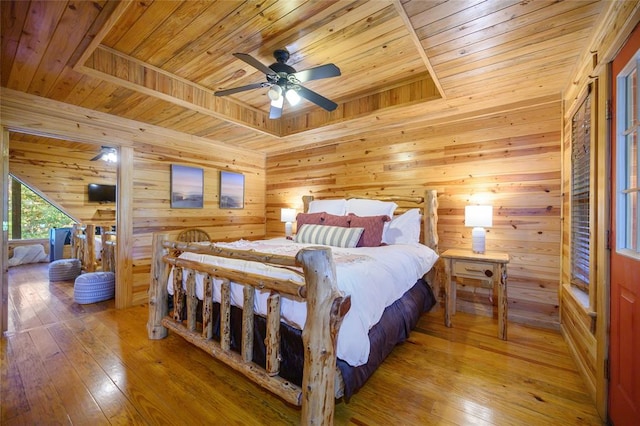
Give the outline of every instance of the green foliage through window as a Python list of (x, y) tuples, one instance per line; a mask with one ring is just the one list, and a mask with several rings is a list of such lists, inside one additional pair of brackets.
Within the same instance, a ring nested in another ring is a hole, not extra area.
[[(20, 201), (21, 219), (20, 223), (21, 231), (21, 239), (34, 239), (49, 238), (49, 228), (54, 228), (71, 226), (74, 222), (73, 219), (52, 205), (21, 182), (21, 194)], [(12, 190), (14, 177), (10, 175), (9, 196), (9, 208), (8, 217), (13, 219), (12, 202)], [(13, 237), (13, 220), (9, 220), (9, 238)]]

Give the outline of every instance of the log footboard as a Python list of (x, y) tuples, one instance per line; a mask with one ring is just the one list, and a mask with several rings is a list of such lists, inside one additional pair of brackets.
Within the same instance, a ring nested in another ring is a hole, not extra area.
[[(336, 273), (330, 248), (324, 247), (302, 249), (295, 257), (283, 256), (220, 248), (213, 245), (192, 244), (168, 241), (169, 234), (154, 234), (147, 330), (150, 339), (161, 339), (167, 335), (167, 329), (172, 331), (290, 403), (302, 407), (301, 424), (332, 424), (334, 415), (337, 335), (343, 319), (350, 307), (350, 296), (343, 297), (336, 284)], [(304, 350), (304, 364), (302, 386), (298, 386), (279, 376), (280, 362), (280, 298), (285, 295), (307, 303), (307, 316), (302, 335)], [(304, 279), (299, 282), (269, 277), (191, 261), (175, 257), (181, 250), (264, 263), (279, 267), (301, 268)], [(267, 303), (266, 360), (264, 368), (253, 362), (254, 297), (257, 289), (270, 291)], [(241, 352), (230, 350), (230, 282), (244, 286)], [(214, 279), (222, 282), (220, 300), (220, 342), (212, 339), (212, 284)], [(195, 294), (195, 271), (205, 275), (201, 314), (197, 314), (198, 301)], [(173, 315), (169, 315), (167, 285), (172, 267), (173, 273), (174, 308)], [(183, 291), (183, 276), (187, 286)]]

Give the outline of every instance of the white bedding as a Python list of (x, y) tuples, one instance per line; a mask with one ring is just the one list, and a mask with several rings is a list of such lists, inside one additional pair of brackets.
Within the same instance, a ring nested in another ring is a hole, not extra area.
[[(385, 308), (403, 295), (421, 277), (433, 266), (438, 256), (433, 250), (421, 244), (397, 244), (383, 247), (341, 248), (331, 247), (334, 259), (339, 289), (345, 294), (351, 295), (351, 308), (345, 317), (338, 336), (337, 356), (355, 367), (367, 362), (370, 350), (368, 330), (379, 321)], [(226, 264), (246, 271), (265, 274), (267, 272), (274, 277), (287, 278), (301, 282), (302, 278), (294, 272), (286, 269), (271, 267), (258, 263), (183, 252), (182, 258), (218, 265)], [(252, 242), (243, 240), (232, 243), (217, 243), (218, 246), (247, 250), (251, 249), (260, 252), (293, 255), (303, 247), (318, 246), (317, 244), (301, 244), (282, 238)], [(301, 329), (306, 319), (306, 304), (283, 297), (281, 308), (283, 320), (296, 327)], [(255, 311), (264, 315), (268, 291), (257, 291), (255, 301)], [(232, 304), (242, 307), (243, 298), (242, 286), (233, 285), (231, 291)], [(196, 273), (196, 296), (202, 301), (203, 289), (203, 276)], [(214, 283), (214, 301), (220, 302), (220, 281)], [(168, 282), (168, 292), (173, 295), (172, 275)], [(183, 285), (187, 285), (185, 276)]]
[(102, 238), (100, 235), (96, 235), (94, 239), (94, 254), (96, 261), (97, 261), (101, 260), (102, 248)]

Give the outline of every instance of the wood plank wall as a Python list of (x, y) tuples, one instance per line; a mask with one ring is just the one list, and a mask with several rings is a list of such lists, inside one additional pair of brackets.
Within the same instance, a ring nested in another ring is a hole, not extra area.
[[(264, 155), (257, 153), (232, 154), (217, 149), (215, 153), (197, 146), (193, 148), (181, 147), (171, 148), (155, 146), (150, 144), (136, 144), (134, 152), (134, 206), (133, 233), (135, 241), (132, 254), (134, 282), (133, 287), (133, 301), (142, 303), (147, 302), (150, 270), (152, 233), (162, 231), (170, 231), (193, 227), (201, 228), (208, 232), (213, 240), (259, 239), (265, 237), (265, 188)], [(200, 209), (171, 208), (169, 196), (171, 175), (170, 164), (178, 164), (204, 169), (204, 208)], [(244, 173), (245, 179), (245, 205), (243, 209), (219, 209), (219, 178), (221, 170)]]
[(99, 151), (99, 146), (11, 132), (9, 150), (9, 169), (11, 173), (78, 222), (90, 224), (104, 224), (110, 222), (115, 224), (115, 204), (101, 204), (88, 201), (87, 185), (91, 183), (116, 185), (117, 165), (101, 161), (90, 161)]
[[(284, 226), (279, 220), (280, 207), (293, 207), (302, 211), (301, 195), (333, 196), (342, 197), (348, 193), (421, 195), (424, 188), (433, 187), (439, 189), (439, 215), (440, 249), (471, 247), (471, 229), (464, 227), (464, 208), (466, 204), (489, 203), (494, 206), (494, 226), (487, 231), (487, 250), (508, 252), (511, 256), (508, 272), (509, 319), (516, 322), (558, 329), (558, 293), (560, 268), (561, 148), (561, 102), (557, 102), (497, 113), (479, 114), (475, 117), (426, 125), (413, 122), (404, 126), (361, 133), (333, 141), (322, 147), (267, 157), (267, 194), (266, 198), (267, 234), (271, 236), (284, 234)], [(458, 309), (489, 315), (492, 311), (489, 291), (458, 287)]]

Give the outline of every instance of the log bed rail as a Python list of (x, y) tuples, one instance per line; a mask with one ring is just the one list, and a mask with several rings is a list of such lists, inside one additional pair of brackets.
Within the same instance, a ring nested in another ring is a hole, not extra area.
[[(333, 425), (335, 403), (336, 356), (337, 336), (343, 319), (351, 305), (350, 296), (342, 294), (338, 288), (334, 261), (329, 247), (311, 247), (300, 250), (295, 257), (218, 247), (214, 244), (170, 241), (176, 235), (168, 233), (154, 233), (152, 247), (151, 281), (149, 291), (149, 316), (147, 331), (150, 339), (163, 339), (170, 330), (288, 402), (302, 407), (301, 424)], [(307, 317), (302, 332), (304, 359), (302, 386), (298, 386), (279, 376), (280, 364), (280, 301), (282, 295), (307, 302)], [(183, 259), (178, 257), (181, 252), (191, 252), (251, 261), (288, 269), (297, 268), (304, 279), (299, 282), (260, 275)], [(264, 368), (253, 362), (254, 297), (257, 289), (268, 290), (265, 345), (266, 359)], [(435, 190), (427, 190), (424, 197), (401, 197), (392, 199), (409, 203), (420, 203), (424, 210), (423, 241), (437, 252), (437, 194)], [(230, 349), (231, 282), (243, 285), (242, 328), (241, 348), (239, 353)], [(213, 340), (213, 279), (221, 281), (220, 308), (220, 341)], [(195, 276), (196, 272), (204, 274), (202, 310), (198, 316)], [(173, 267), (174, 311), (169, 313), (167, 284)], [(183, 276), (186, 284), (183, 290)]]

